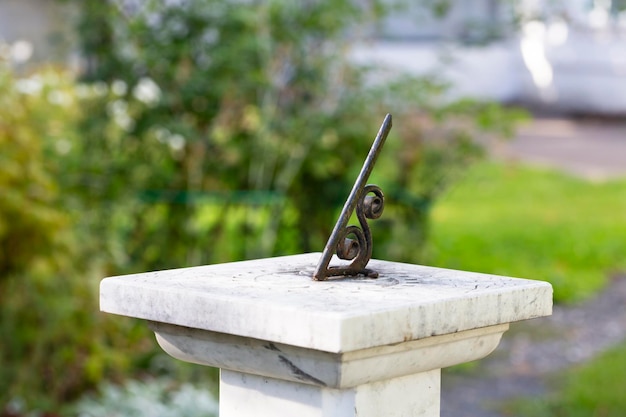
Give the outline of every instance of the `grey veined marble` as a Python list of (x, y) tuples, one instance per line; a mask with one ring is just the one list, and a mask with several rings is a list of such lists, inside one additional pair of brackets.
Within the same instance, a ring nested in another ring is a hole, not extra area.
[(102, 311), (159, 322), (276, 342), (330, 352), (344, 352), (418, 339), (549, 315), (552, 308), (552, 287), (544, 282), (375, 260), (370, 261), (369, 267), (380, 272), (380, 278), (349, 278), (319, 282), (312, 281), (310, 277), (320, 255), (308, 254), (128, 275), (104, 279), (101, 284), (100, 306)]
[(358, 416), (362, 417), (395, 416), (438, 417), (440, 408), (440, 377), (442, 368), (482, 358), (494, 350), (511, 322), (550, 315), (552, 308), (552, 286), (544, 282), (374, 260), (367, 266), (379, 272), (379, 278), (354, 277), (319, 281), (310, 279), (321, 254), (291, 256), (105, 278), (101, 284), (101, 311), (145, 319), (154, 331), (161, 347), (173, 357), (189, 362), (220, 367), (220, 417), (297, 416), (301, 417)]

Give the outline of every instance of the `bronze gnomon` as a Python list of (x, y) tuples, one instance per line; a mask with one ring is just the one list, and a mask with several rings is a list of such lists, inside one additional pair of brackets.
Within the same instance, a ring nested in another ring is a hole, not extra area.
[[(378, 186), (369, 184), (365, 185), (372, 171), (373, 167), (392, 126), (392, 115), (387, 114), (373, 143), (359, 174), (329, 238), (313, 275), (313, 280), (325, 281), (328, 277), (364, 275), (373, 278), (378, 278), (378, 272), (365, 268), (372, 255), (372, 234), (366, 219), (377, 219), (382, 215), (384, 204), (384, 194)], [(353, 260), (348, 266), (329, 266), (332, 257), (335, 252), (340, 259)], [(347, 225), (355, 209), (360, 226)]]

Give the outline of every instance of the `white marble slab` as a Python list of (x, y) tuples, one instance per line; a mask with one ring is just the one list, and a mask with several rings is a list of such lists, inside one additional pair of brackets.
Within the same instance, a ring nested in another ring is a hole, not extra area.
[(353, 351), (550, 315), (552, 307), (552, 287), (544, 282), (375, 260), (371, 260), (367, 267), (380, 272), (379, 279), (349, 278), (319, 282), (310, 279), (320, 253), (275, 258), (145, 273), (107, 278), (102, 281), (100, 291), (101, 311), (154, 321), (335, 353)]

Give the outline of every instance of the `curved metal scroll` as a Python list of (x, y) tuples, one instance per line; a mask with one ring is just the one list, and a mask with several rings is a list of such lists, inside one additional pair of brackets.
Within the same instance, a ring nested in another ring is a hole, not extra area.
[[(314, 280), (325, 280), (329, 277), (334, 276), (357, 275), (362, 274), (374, 278), (378, 276), (377, 272), (365, 268), (372, 255), (372, 238), (367, 219), (376, 219), (381, 216), (384, 206), (384, 196), (382, 190), (375, 185), (364, 185), (368, 179), (376, 160), (392, 126), (392, 115), (387, 114), (377, 135), (354, 185), (328, 241), (313, 275)], [(328, 266), (335, 251), (340, 259), (353, 260), (348, 266)], [(355, 208), (360, 227), (347, 224)]]

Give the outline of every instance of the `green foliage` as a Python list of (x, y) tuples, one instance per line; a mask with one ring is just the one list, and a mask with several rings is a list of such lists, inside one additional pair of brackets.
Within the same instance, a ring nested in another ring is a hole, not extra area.
[(587, 417), (591, 416), (614, 417), (622, 416), (626, 407), (626, 396), (624, 396), (624, 387), (626, 371), (626, 345), (623, 344), (603, 354), (589, 363), (567, 371), (555, 377), (554, 383), (562, 387), (547, 396), (539, 398), (527, 398), (511, 403), (506, 407), (509, 413), (514, 411), (516, 416), (551, 417)]
[[(63, 120), (70, 117), (63, 115), (64, 107), (55, 103), (54, 99), (62, 99), (64, 91), (50, 91), (41, 77), (20, 80), (16, 81), (0, 56), (0, 146), (2, 150), (0, 154), (0, 187), (2, 194), (0, 201), (0, 282), (13, 273), (22, 271), (35, 262), (49, 263), (54, 261), (50, 253), (61, 246), (59, 234), (67, 224), (67, 219), (63, 212), (54, 206), (58, 201), (58, 191), (52, 174), (46, 165), (44, 143), (54, 141), (64, 141)], [(47, 74), (53, 78), (56, 74)]]
[[(445, 99), (446, 86), (432, 78), (408, 78), (374, 87), (365, 85), (366, 70), (355, 66), (345, 56), (350, 40), (346, 33), (359, 33), (362, 26), (388, 9), (376, 1), (357, 7), (353, 1), (321, 1), (297, 4), (277, 0), (251, 3), (187, 0), (176, 4), (155, 0), (123, 8), (123, 2), (81, 1), (85, 13), (80, 35), (91, 66), (84, 79), (108, 88), (108, 92), (83, 103), (88, 115), (82, 129), (88, 139), (76, 154), (80, 168), (67, 175), (68, 183), (91, 185), (83, 197), (90, 207), (107, 207), (104, 216), (96, 208), (88, 230), (100, 236), (108, 236), (92, 253), (107, 255), (112, 271), (166, 268), (321, 249), (384, 114), (391, 111), (398, 126), (407, 126), (399, 134), (393, 131), (387, 159), (377, 170), (391, 187), (389, 208), (398, 214), (398, 223), (381, 222), (379, 254), (390, 253), (403, 260), (414, 260), (417, 252), (396, 244), (390, 237), (398, 232), (418, 246), (423, 239), (409, 236), (426, 228), (427, 208), (442, 189), (479, 156), (482, 145), (473, 140), (486, 129), (499, 135), (509, 133), (518, 116), (497, 106), (470, 102), (448, 103)], [(212, 221), (197, 222), (199, 216)], [(228, 246), (227, 256), (220, 250)]]
[(177, 417), (181, 416), (190, 417), (209, 417), (218, 415), (218, 404), (216, 400), (208, 390), (204, 388), (200, 389), (188, 384), (176, 386), (164, 379), (144, 382), (132, 381), (127, 383), (122, 387), (105, 384), (100, 395), (96, 397), (83, 398), (73, 407), (76, 413), (82, 417)]
[(623, 255), (626, 251), (626, 181), (620, 180), (597, 184), (556, 172), (495, 164), (483, 164), (475, 168), (465, 180), (440, 199), (433, 213), (433, 227), (429, 263), (439, 266), (550, 281), (555, 288), (555, 301), (574, 301), (589, 295), (603, 287), (611, 273), (626, 270), (626, 262)]
[[(253, 3), (190, 1), (174, 6), (151, 0), (134, 11), (121, 11), (114, 3), (84, 2), (86, 20), (82, 32), (86, 52), (96, 64), (85, 78), (126, 86), (122, 95), (107, 94), (85, 103), (89, 115), (83, 129), (90, 141), (75, 155), (88, 170), (80, 169), (68, 180), (78, 184), (98, 184), (88, 199), (101, 205), (107, 201), (112, 216), (124, 217), (128, 239), (126, 264), (117, 262), (115, 268), (159, 268), (216, 261), (212, 242), (226, 239), (222, 224), (228, 222), (229, 191), (254, 195), (258, 191), (289, 197), (303, 217), (297, 221), (304, 247), (321, 227), (326, 233), (328, 214), (302, 193), (314, 188), (344, 193), (345, 187), (340, 187), (349, 168), (367, 150), (367, 141), (360, 140), (376, 128), (363, 120), (359, 74), (337, 55), (338, 42), (331, 48), (328, 39), (337, 40), (338, 32), (361, 12), (350, 2), (315, 2), (302, 6), (276, 1)], [(285, 203), (260, 202), (271, 210), (273, 221), (260, 233), (256, 245), (243, 245), (235, 259), (274, 253)], [(223, 215), (208, 229), (198, 229), (192, 224), (198, 208), (187, 196), (197, 195), (209, 197), (225, 195), (215, 211)], [(144, 205), (137, 199), (147, 193), (163, 197), (159, 205)], [(97, 215), (95, 229), (103, 232), (108, 227)], [(166, 246), (151, 245), (157, 231)], [(337, 137), (355, 145), (338, 148)], [(173, 193), (183, 197), (172, 200), (166, 197)], [(151, 99), (141, 98), (144, 90)], [(148, 244), (154, 251), (145, 251)]]
[[(130, 366), (129, 345), (140, 339), (144, 345), (145, 331), (138, 329), (133, 322), (106, 318), (98, 314), (96, 298), (97, 291), (95, 271), (86, 272), (87, 263), (81, 260), (80, 246), (76, 239), (74, 219), (57, 182), (63, 155), (67, 154), (76, 138), (78, 108), (73, 79), (68, 73), (48, 68), (28, 77), (16, 78), (4, 61), (0, 60), (0, 186), (2, 191), (0, 201), (0, 336), (0, 410), (11, 401), (21, 402), (31, 407), (53, 408), (59, 403), (74, 398), (88, 388), (96, 385), (102, 378), (118, 376)], [(133, 347), (139, 355), (146, 350), (139, 343)]]

